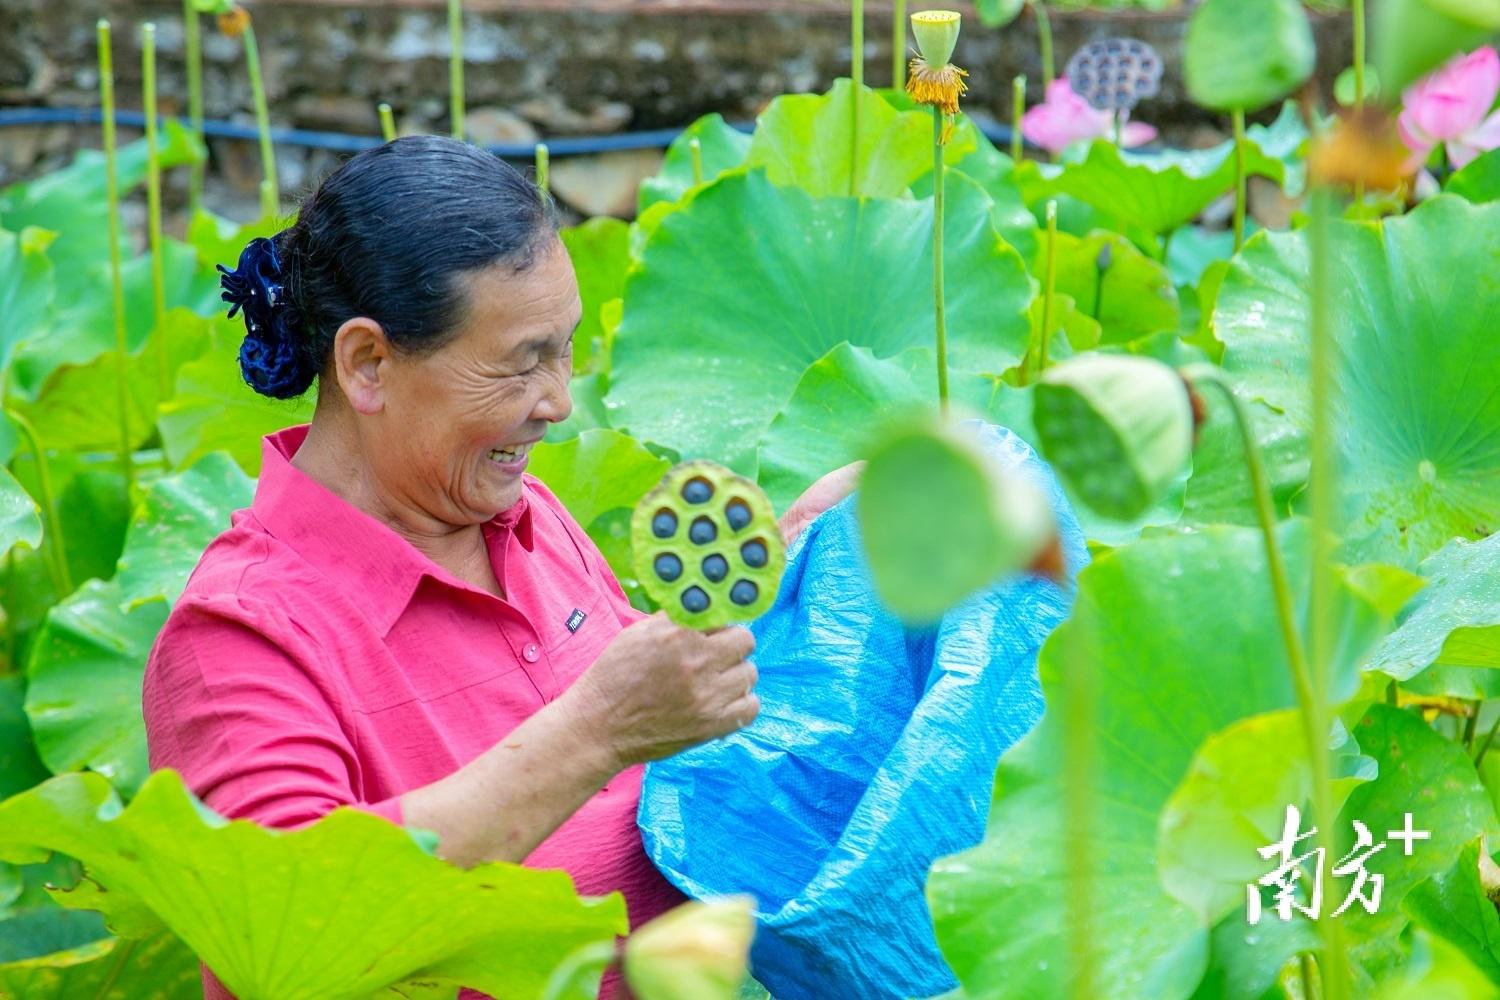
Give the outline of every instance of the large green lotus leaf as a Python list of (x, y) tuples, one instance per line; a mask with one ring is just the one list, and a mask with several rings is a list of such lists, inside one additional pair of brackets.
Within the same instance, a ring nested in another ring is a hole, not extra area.
[[(1378, 982), (1404, 958), (1396, 940), (1409, 919), (1400, 907), (1407, 893), (1424, 880), (1447, 870), (1469, 840), (1497, 831), (1495, 811), (1463, 747), (1437, 734), (1415, 714), (1379, 703), (1372, 705), (1353, 731), (1363, 751), (1377, 760), (1379, 777), (1355, 789), (1345, 803), (1335, 827), (1335, 850), (1342, 859), (1355, 845), (1353, 821), (1365, 823), (1376, 843), (1387, 844), (1367, 860), (1366, 871), (1385, 878), (1381, 904), (1372, 915), (1356, 900), (1340, 917), (1351, 957), (1360, 972)], [(1409, 856), (1400, 840), (1388, 840), (1388, 832), (1404, 830), (1406, 813), (1412, 814), (1412, 828), (1429, 832), (1431, 838), (1413, 842)], [(1334, 886), (1325, 886), (1325, 903), (1340, 906), (1352, 888), (1352, 880), (1334, 879)]]
[[(113, 574), (131, 512), (117, 455), (48, 450), (48, 464), (52, 486), (65, 539), (65, 550), (71, 579), (76, 582), (94, 577), (107, 578)], [(39, 493), (38, 469), (29, 449), (18, 456), (12, 466), (17, 478), (33, 497)], [(26, 607), (37, 604), (28, 595), (7, 592), (4, 604), (14, 626)], [(18, 564), (36, 553), (17, 551), (15, 555)], [(148, 476), (148, 469), (137, 468), (138, 481)], [(65, 595), (51, 595), (41, 610)]]
[[(1211, 931), (1208, 969), (1192, 996), (1192, 1000), (1286, 1000), (1288, 994), (1275, 985), (1284, 966), (1299, 953), (1316, 950), (1320, 944), (1315, 926), (1298, 914), (1293, 920), (1264, 919), (1256, 926), (1249, 925), (1243, 912), (1236, 912), (1222, 919)], [(1271, 901), (1263, 891), (1263, 900), (1269, 908)]]
[(1500, 148), (1484, 154), (1453, 174), (1447, 181), (1444, 190), (1477, 204), (1500, 200)]
[[(1245, 905), (1245, 888), (1264, 874), (1265, 866), (1257, 851), (1280, 838), (1288, 803), (1302, 808), (1314, 791), (1299, 711), (1285, 710), (1245, 718), (1207, 739), (1195, 755), (1188, 771), (1164, 807), (1159, 824), (1158, 861), (1162, 879), (1169, 891), (1212, 923)], [(1341, 728), (1339, 744), (1334, 748), (1335, 808), (1357, 783), (1375, 777), (1374, 760), (1359, 756), (1357, 746)]]
[[(88, 298), (98, 298), (109, 311), (108, 274), (108, 203), (106, 197), (105, 156), (98, 150), (83, 150), (67, 168), (0, 189), (0, 225), (16, 233), (28, 226), (37, 226), (59, 233), (48, 254), (55, 265), (59, 303), (76, 303)], [(162, 169), (203, 160), (206, 154), (201, 143), (176, 121), (168, 119), (157, 140)], [(119, 147), (117, 163), (118, 186), (122, 196), (145, 179), (148, 147), (144, 138)]]
[(1189, 21), (1184, 44), (1183, 65), (1186, 87), (1195, 102), (1216, 111), (1255, 111), (1288, 95), (1310, 77), (1315, 67), (1315, 44), (1309, 19), (1299, 0), (1204, 0)]
[(200, 261), (205, 267), (213, 268), (220, 263), (234, 270), (245, 246), (254, 238), (270, 238), (285, 227), (287, 220), (274, 216), (266, 216), (241, 225), (200, 208), (190, 218), (186, 238), (197, 252)]
[[(852, 116), (856, 90), (851, 80), (840, 78), (826, 95), (797, 94), (779, 96), (760, 114), (744, 163), (747, 168), (764, 167), (773, 184), (795, 185), (818, 197), (854, 195), (876, 198), (900, 198), (916, 179), (931, 171), (933, 164), (933, 124), (930, 110), (901, 111), (870, 88), (859, 89), (858, 161), (856, 167)], [(945, 163), (957, 164), (976, 149), (973, 132), (956, 130), (943, 153)]]
[[(1234, 254), (1234, 235), (1232, 230), (1213, 230), (1197, 225), (1187, 225), (1171, 233), (1167, 262), (1174, 284), (1198, 287), (1210, 265), (1217, 262), (1230, 260)], [(1253, 220), (1247, 220), (1247, 234), (1252, 235), (1258, 228)]]
[[(917, 346), (885, 359), (877, 358), (869, 349), (842, 343), (817, 360), (802, 374), (789, 401), (781, 408), (759, 443), (759, 483), (778, 510), (784, 510), (820, 476), (860, 458), (869, 443), (870, 427), (893, 411), (925, 404), (937, 409), (936, 366), (932, 350)], [(996, 377), (959, 371), (949, 371), (950, 399), (958, 415), (977, 415), (1010, 429), (1027, 440), (1032, 438), (1030, 392), (1009, 387)]]
[(42, 535), (42, 527), (37, 504), (8, 470), (0, 465), (0, 556), (5, 556), (16, 544), (24, 544), (34, 549), (40, 546)]
[(66, 774), (0, 804), (0, 857), (28, 862), (53, 849), (77, 857), (104, 891), (87, 899), (111, 915), (120, 906), (148, 909), (194, 951), (237, 996), (283, 1000), (363, 998), (405, 981), (473, 986), (497, 997), (540, 997), (552, 969), (579, 946), (612, 939), (627, 930), (624, 901), (618, 893), (597, 899), (579, 898), (567, 873), (494, 862), (462, 870), (427, 853), (408, 832), (370, 814), (343, 807), (306, 828), (290, 832), (268, 830), (248, 821), (227, 822), (204, 808), (188, 793), (176, 771), (155, 772), (128, 807), (97, 774)]
[(1372, 1000), (1495, 1000), (1500, 997), (1500, 988), (1459, 949), (1445, 940), (1419, 928), (1412, 935), (1412, 943), (1406, 958), (1379, 986), (1371, 995)]
[(158, 407), (157, 422), (167, 454), (174, 468), (190, 464), (212, 451), (227, 450), (247, 473), (258, 476), (261, 460), (262, 436), (311, 419), (315, 401), (313, 392), (295, 400), (276, 400), (258, 394), (243, 381), (235, 355), (237, 340), (231, 350), (218, 350), (183, 365), (177, 372), (176, 394)]
[[(1208, 412), (1207, 422), (1200, 428), (1198, 442), (1194, 450), (1192, 476), (1187, 482), (1183, 516), (1184, 522), (1204, 524), (1223, 523), (1251, 526), (1258, 523), (1246, 466), (1243, 440), (1232, 413), (1217, 389), (1199, 389)], [(1292, 500), (1305, 488), (1309, 463), (1306, 438), (1266, 404), (1256, 399), (1244, 399), (1252, 432), (1263, 459), (1276, 511), (1284, 516), (1290, 509)], [(1247, 390), (1236, 386), (1236, 395), (1247, 396)]]
[(1366, 667), (1404, 682), (1436, 663), (1462, 668), (1500, 668), (1500, 533), (1474, 543), (1457, 538), (1425, 561), (1420, 569), (1429, 582), (1404, 612), (1399, 628), (1380, 645)]
[[(52, 372), (67, 364), (83, 364), (116, 347), (112, 298), (107, 278), (103, 279), (69, 299), (59, 278), (57, 314), (48, 334), (25, 341), (17, 347), (13, 359), (14, 391), (22, 398), (34, 401)], [(190, 246), (167, 237), (163, 249), (165, 303), (169, 310), (181, 307), (206, 315), (220, 309), (218, 274), (200, 263), (195, 250)], [(145, 253), (126, 262), (122, 268), (126, 310), (126, 342), (130, 351), (137, 351), (147, 341), (155, 324), (150, 255)]]
[(175, 602), (208, 542), (230, 527), (230, 512), (250, 506), (255, 486), (228, 454), (218, 452), (209, 454), (181, 472), (157, 480), (146, 493), (133, 515), (114, 580), (128, 608), (157, 599)]
[(654, 204), (675, 202), (695, 186), (690, 142), (696, 138), (699, 142), (704, 182), (710, 182), (724, 172), (742, 166), (752, 138), (725, 122), (720, 113), (712, 113), (698, 119), (672, 141), (666, 153), (661, 171), (654, 177), (643, 180), (638, 191), (638, 213), (644, 213)]
[[(1455, 537), (1483, 538), (1500, 525), (1500, 395), (1491, 390), (1500, 380), (1500, 346), (1489, 320), (1500, 308), (1500, 257), (1500, 205), (1475, 206), (1452, 196), (1439, 196), (1405, 217), (1378, 223), (1335, 222), (1331, 227), (1332, 331), (1338, 346), (1335, 417), (1346, 538), (1352, 561), (1380, 561), (1411, 567)], [(1271, 438), (1305, 437), (1310, 426), (1307, 374), (1309, 301), (1307, 244), (1304, 233), (1257, 234), (1236, 259), (1220, 288), (1213, 329), (1225, 346), (1223, 363), (1244, 398), (1262, 400), (1277, 414)]]
[[(1087, 148), (1081, 161), (1074, 160), (1057, 169), (1031, 167), (1020, 175), (1028, 204), (1059, 194), (1070, 195), (1156, 234), (1165, 234), (1193, 220), (1214, 201), (1232, 189), (1235, 170), (1233, 140), (1202, 150), (1140, 153), (1120, 150), (1109, 141), (1097, 140)], [(1246, 151), (1246, 173), (1268, 177), (1294, 191), (1300, 184), (1298, 172), (1290, 168), (1287, 159), (1305, 136), (1294, 109), (1290, 104), (1271, 127), (1251, 126)]]
[(574, 335), (573, 348), (573, 369), (576, 374), (590, 371), (593, 363), (596, 339), (604, 335), (599, 312), (603, 304), (622, 295), (625, 274), (629, 264), (629, 226), (623, 221), (608, 217), (598, 217), (561, 231), (560, 236), (570, 255), (578, 283), (583, 310), (582, 319)]
[(69, 910), (54, 906), (31, 909), (7, 917), (0, 925), (0, 968), (12, 963), (68, 950), (108, 938), (109, 934), (99, 913)]
[[(1009, 156), (999, 150), (965, 115), (956, 120), (955, 137), (972, 136), (972, 152), (946, 167), (948, 171), (957, 170), (978, 183), (992, 199), (991, 220), (999, 234), (1028, 261), (1035, 256), (1039, 239), (1037, 219), (1027, 207), (1022, 191), (1016, 180), (1016, 168)], [(930, 197), (933, 190), (933, 175), (930, 169), (910, 185), (913, 196), (920, 198)]]
[(16, 401), (18, 408), (30, 421), (50, 449), (81, 451), (111, 451), (119, 448), (119, 387), (122, 381), (127, 388), (125, 401), (132, 449), (142, 447), (153, 435), (158, 404), (161, 398), (161, 342), (168, 344), (166, 363), (168, 396), (177, 371), (183, 364), (204, 354), (214, 342), (215, 322), (182, 307), (168, 312), (161, 327), (152, 330), (149, 341), (125, 357), (123, 375), (118, 352), (110, 350), (82, 364), (65, 364), (53, 371), (33, 402)]
[[(667, 216), (648, 242), (641, 262), (627, 277), (624, 314), (614, 345), (613, 378), (609, 395), (610, 423), (646, 441), (751, 472), (755, 444), (809, 365), (845, 340), (883, 357), (932, 341), (932, 214), (930, 201), (812, 197), (797, 188), (775, 186), (759, 171), (722, 179), (696, 196), (688, 206)], [(950, 365), (957, 369), (1000, 372), (1019, 361), (1027, 341), (1032, 283), (1019, 256), (998, 237), (989, 221), (989, 199), (973, 181), (954, 175), (945, 216), (946, 313)]]
[(34, 785), (48, 777), (50, 773), (37, 756), (29, 723), (22, 708), (25, 691), (25, 677), (18, 673), (0, 675), (0, 800)]
[[(197, 1000), (204, 995), (198, 958), (173, 934), (162, 932), (141, 940), (127, 941), (105, 935), (27, 957), (0, 962), (0, 996), (23, 998), (95, 998), (105, 1000)], [(43, 911), (26, 916), (27, 925), (73, 918), (72, 926), (53, 931), (54, 938), (85, 937), (97, 923), (97, 915), (64, 911)], [(12, 921), (0, 924), (0, 942), (23, 931)], [(41, 943), (41, 928), (25, 927), (27, 940)]]
[(1479, 876), (1479, 859), (1484, 844), (1480, 837), (1463, 846), (1451, 868), (1437, 873), (1412, 888), (1403, 901), (1401, 906), (1417, 924), (1456, 947), (1494, 982), (1500, 983), (1500, 917), (1481, 884)]
[(592, 429), (562, 443), (541, 443), (533, 450), (528, 471), (540, 479), (564, 504), (580, 525), (591, 526), (597, 519), (615, 509), (633, 508), (643, 496), (657, 485), (670, 466), (666, 460), (654, 455), (629, 436), (608, 429)]
[[(1120, 344), (1164, 330), (1175, 330), (1180, 319), (1177, 293), (1167, 269), (1159, 262), (1145, 256), (1125, 238), (1113, 233), (1097, 232), (1083, 238), (1059, 232), (1055, 251), (1056, 290), (1071, 297), (1080, 311), (1096, 320), (1102, 327), (1101, 343)], [(1032, 272), (1040, 281), (1045, 273), (1045, 237), (1032, 262)]]
[(146, 775), (146, 749), (140, 703), (141, 678), (150, 647), (204, 547), (215, 535), (229, 527), (229, 511), (249, 505), (252, 485), (226, 455), (210, 455), (185, 471), (156, 480), (144, 495), (133, 516), (114, 578), (108, 582), (92, 580), (50, 612), (29, 656), (26, 708), (42, 758), (55, 773), (89, 766), (111, 778), (128, 795)]
[(0, 229), (0, 374), (4, 373), (14, 346), (45, 331), (50, 321), (55, 297), (54, 268), (46, 252), (56, 236), (51, 231), (28, 226), (18, 233)]
[[(1088, 880), (1096, 995), (1114, 997), (1187, 998), (1206, 970), (1210, 925), (1167, 891), (1158, 872), (1158, 826), (1162, 810), (1206, 738), (1247, 717), (1292, 707), (1295, 701), (1258, 531), (1213, 526), (1197, 532), (1152, 535), (1100, 554), (1080, 575), (1073, 615), (1053, 632), (1039, 655), (1039, 675), (1049, 709), (1037, 727), (1001, 760), (984, 843), (934, 863), (927, 886), (939, 946), (970, 997), (977, 1000), (1068, 995), (1077, 965), (1067, 932), (1074, 861), (1066, 852), (1071, 837), (1062, 771), (1080, 671), (1092, 691), (1091, 815), (1084, 835), (1095, 867)], [(1337, 677), (1342, 688), (1354, 680), (1354, 660), (1379, 627), (1376, 611), (1341, 588)], [(1295, 607), (1306, 607), (1309, 534), (1301, 521), (1284, 524), (1278, 536), (1291, 568)]]
[(166, 619), (169, 607), (162, 600), (146, 604), (126, 613), (120, 609), (125, 600), (116, 583), (91, 580), (50, 611), (30, 650), (26, 706), (41, 759), (56, 773), (88, 767), (104, 775), (130, 795), (147, 775), (147, 755), (140, 699), (141, 676), (149, 650)]

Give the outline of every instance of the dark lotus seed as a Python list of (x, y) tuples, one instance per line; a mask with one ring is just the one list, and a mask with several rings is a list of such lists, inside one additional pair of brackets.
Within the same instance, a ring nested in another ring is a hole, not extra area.
[(670, 538), (676, 531), (678, 522), (676, 516), (672, 511), (666, 509), (657, 512), (653, 518), (651, 527), (653, 535), (658, 538)]
[(747, 606), (754, 603), (758, 595), (758, 589), (752, 581), (742, 579), (736, 582), (731, 589), (730, 598), (733, 603), (742, 606)]
[(767, 549), (763, 541), (757, 540), (752, 540), (745, 543), (740, 549), (742, 558), (747, 565), (753, 568), (759, 568), (766, 565), (768, 556)]
[(753, 517), (747, 504), (739, 499), (734, 499), (726, 507), (725, 514), (731, 530), (738, 531), (747, 525)]
[(682, 496), (688, 503), (699, 504), (707, 502), (713, 494), (713, 487), (706, 479), (695, 478), (688, 481), (682, 489)]
[(717, 530), (713, 521), (705, 516), (700, 516), (692, 522), (689, 532), (690, 539), (693, 543), (701, 545), (711, 542), (716, 538)]
[(693, 586), (682, 592), (681, 601), (684, 608), (691, 613), (701, 613), (708, 608), (710, 600), (706, 592), (697, 586)]
[(675, 581), (682, 573), (682, 563), (676, 555), (669, 553), (664, 553), (657, 555), (652, 565), (656, 573), (663, 581), (670, 582)]
[(728, 574), (728, 562), (722, 555), (713, 554), (706, 557), (701, 564), (704, 576), (712, 582), (719, 582)]

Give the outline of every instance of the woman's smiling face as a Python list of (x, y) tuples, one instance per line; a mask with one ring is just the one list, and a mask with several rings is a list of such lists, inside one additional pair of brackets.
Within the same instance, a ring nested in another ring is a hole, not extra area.
[(504, 264), (466, 273), (458, 281), (466, 300), (457, 332), (430, 356), (396, 355), (392, 360), (381, 409), (380, 440), (365, 448), (384, 492), (437, 521), (452, 525), (481, 524), (518, 502), (528, 452), (542, 438), (550, 424), (564, 420), (571, 411), (572, 336), (583, 314), (575, 273), (563, 244), (554, 237), (538, 251), (532, 265), (519, 273)]

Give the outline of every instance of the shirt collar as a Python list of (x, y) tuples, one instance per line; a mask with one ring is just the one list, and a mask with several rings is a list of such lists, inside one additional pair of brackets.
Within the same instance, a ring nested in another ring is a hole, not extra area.
[[(331, 491), (290, 463), (306, 437), (310, 426), (302, 423), (263, 437), (262, 466), (251, 509), (270, 534), (284, 542), (334, 582), (359, 597), (363, 611), (384, 636), (408, 604), (422, 578), (429, 577), (462, 589), (476, 589), (449, 573), (388, 526)], [(534, 546), (530, 475), (525, 475), (520, 500), (481, 526), (488, 546), (504, 545), (511, 533), (528, 552)]]

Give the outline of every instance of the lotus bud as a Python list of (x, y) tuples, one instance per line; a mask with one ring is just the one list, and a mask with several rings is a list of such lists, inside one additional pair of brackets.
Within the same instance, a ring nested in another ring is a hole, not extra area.
[(631, 539), (637, 576), (648, 593), (673, 621), (688, 628), (713, 629), (755, 618), (769, 609), (775, 598), (785, 560), (784, 542), (774, 508), (763, 491), (754, 483), (713, 462), (698, 460), (679, 464), (668, 471), (659, 485), (638, 503), (631, 520)]
[(1032, 568), (1047, 569), (1053, 562), (1040, 558), (1057, 533), (1051, 506), (1041, 487), (1023, 472), (1004, 468), (961, 429), (925, 419), (891, 427), (877, 438), (861, 478), (857, 502), (861, 538), (875, 587), (885, 607), (914, 626), (934, 622), (960, 601), (1009, 574)]
[(1187, 383), (1174, 369), (1153, 359), (1121, 355), (1090, 355), (1071, 359), (1048, 370), (1035, 387), (1033, 419), (1042, 450), (1068, 488), (1096, 512), (1118, 520), (1134, 520), (1158, 500), (1189, 460), (1195, 430), (1194, 409)]
[(626, 940), (622, 967), (630, 990), (641, 1000), (731, 1000), (738, 995), (747, 973), (749, 948), (755, 929), (752, 896), (732, 896), (708, 902), (691, 902), (674, 909), (641, 928)]

